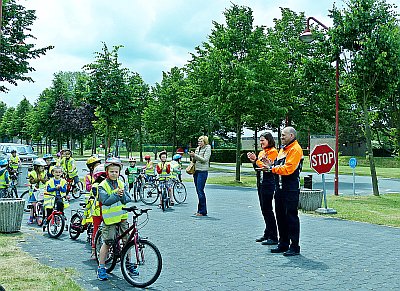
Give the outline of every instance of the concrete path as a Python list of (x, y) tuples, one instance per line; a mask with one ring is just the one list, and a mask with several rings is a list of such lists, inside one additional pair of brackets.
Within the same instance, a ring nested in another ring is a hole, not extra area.
[[(187, 203), (176, 206), (171, 210), (164, 213), (154, 206), (149, 215), (150, 221), (140, 232), (159, 247), (163, 258), (163, 270), (158, 280), (148, 290), (400, 290), (399, 269), (400, 268), (398, 246), (400, 239), (400, 229), (347, 221), (327, 217), (301, 214), (301, 256), (288, 258), (278, 254), (271, 254), (269, 246), (263, 246), (254, 240), (263, 233), (263, 224), (255, 189), (206, 185), (209, 216), (201, 219), (192, 215), (196, 211), (197, 199), (192, 183), (187, 183), (188, 193)], [(99, 282), (96, 277), (96, 264), (90, 257), (90, 246), (85, 242), (86, 238), (83, 233), (77, 241), (70, 240), (67, 231), (58, 239), (51, 239), (37, 227), (26, 226), (24, 221), (22, 231), (26, 236), (26, 242), (20, 244), (23, 249), (39, 259), (44, 264), (59, 268), (75, 268), (77, 273), (76, 281), (86, 290), (125, 290), (130, 288), (129, 284), (125, 281), (117, 265), (109, 281)], [(77, 207), (79, 201), (74, 201), (71, 207)], [(144, 206), (137, 202), (137, 207)]]

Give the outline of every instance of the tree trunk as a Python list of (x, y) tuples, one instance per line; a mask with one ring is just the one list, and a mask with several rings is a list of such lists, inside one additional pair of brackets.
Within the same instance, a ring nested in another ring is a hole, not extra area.
[(397, 151), (399, 158), (400, 156), (400, 110), (398, 110), (394, 112), (395, 117), (394, 119), (394, 123), (396, 128), (395, 135), (397, 143)]
[(238, 115), (236, 125), (236, 135), (237, 139), (236, 156), (236, 175), (235, 180), (238, 182), (240, 182), (241, 155), (241, 129), (242, 131), (241, 117), (242, 116)]
[(80, 153), (83, 157), (84, 151), (84, 138), (85, 137), (81, 136), (80, 141), (80, 145), (81, 151), (80, 149)]
[(366, 140), (366, 144), (368, 153), (368, 157), (370, 166), (371, 180), (372, 178), (373, 193), (375, 196), (379, 196), (378, 180), (377, 179), (375, 164), (373, 155), (371, 137), (371, 132), (368, 109), (367, 104), (367, 98), (365, 90), (364, 92), (363, 101), (364, 121)]
[(258, 147), (258, 142), (257, 131), (257, 127), (254, 127), (254, 151), (257, 155)]
[(139, 148), (140, 162), (143, 162), (143, 147), (142, 132), (141, 125), (139, 128)]

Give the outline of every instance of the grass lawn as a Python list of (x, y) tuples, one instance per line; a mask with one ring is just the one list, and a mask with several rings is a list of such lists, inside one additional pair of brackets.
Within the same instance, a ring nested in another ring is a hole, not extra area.
[(72, 290), (84, 290), (79, 286), (70, 278), (75, 274), (73, 270), (68, 268), (62, 269), (56, 269), (40, 264), (37, 260), (21, 250), (16, 244), (23, 239), (23, 235), (19, 233), (16, 234), (0, 234), (0, 284), (7, 290), (36, 290), (40, 291), (45, 290), (63, 290), (67, 291)]

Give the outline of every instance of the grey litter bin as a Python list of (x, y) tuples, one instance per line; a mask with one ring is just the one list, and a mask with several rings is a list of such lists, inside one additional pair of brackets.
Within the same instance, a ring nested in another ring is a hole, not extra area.
[(0, 198), (0, 233), (10, 233), (19, 231), (21, 227), (23, 217), (25, 201), (21, 198)]
[(17, 183), (17, 187), (21, 187), (27, 184), (28, 169), (30, 165), (28, 164), (23, 164), (19, 167), (19, 171)]
[(302, 209), (306, 211), (313, 211), (321, 207), (323, 194), (323, 191), (318, 189), (312, 189), (314, 190), (308, 189), (301, 189), (300, 191), (299, 204), (299, 209)]

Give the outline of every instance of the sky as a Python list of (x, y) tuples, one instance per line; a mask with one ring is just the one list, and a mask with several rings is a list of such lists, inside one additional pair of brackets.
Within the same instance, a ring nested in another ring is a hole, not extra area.
[[(253, 11), (255, 25), (273, 26), (273, 18), (281, 18), (280, 7), (289, 8), (297, 13), (304, 12), (306, 16), (314, 16), (329, 27), (332, 23), (328, 15), (334, 4), (332, 0), (221, 0), (113, 0), (16, 0), (19, 4), (36, 11), (37, 18), (32, 27), (31, 33), (37, 38), (34, 42), (38, 48), (52, 45), (56, 47), (39, 58), (30, 62), (36, 71), (29, 74), (35, 82), (19, 82), (17, 87), (6, 83), (9, 93), (0, 93), (0, 100), (15, 107), (25, 96), (33, 105), (43, 90), (50, 87), (55, 73), (62, 71), (82, 71), (83, 66), (95, 60), (94, 52), (101, 52), (102, 42), (106, 43), (109, 49), (116, 45), (124, 45), (119, 51), (119, 59), (123, 67), (140, 74), (146, 83), (151, 86), (161, 81), (163, 71), (168, 72), (173, 66), (184, 67), (195, 47), (206, 41), (213, 27), (212, 22), (224, 23), (225, 18), (223, 12), (233, 4), (249, 6)], [(343, 2), (338, 0), (335, 5), (342, 8)]]

